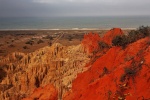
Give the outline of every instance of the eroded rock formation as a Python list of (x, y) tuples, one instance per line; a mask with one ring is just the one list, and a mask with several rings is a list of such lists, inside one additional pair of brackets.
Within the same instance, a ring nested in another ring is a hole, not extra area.
[(30, 95), (32, 96), (22, 99), (25, 100), (58, 100), (58, 92), (53, 85), (49, 84), (43, 87), (40, 87), (34, 90), (34, 92)]
[(0, 58), (0, 95), (0, 100), (19, 100), (23, 98), (26, 100), (44, 99), (49, 100), (55, 100), (59, 99), (68, 100), (127, 100), (150, 100), (150, 41), (150, 37), (146, 37), (138, 40), (127, 45), (123, 48), (119, 46), (113, 46), (111, 42), (114, 37), (118, 35), (123, 35), (122, 30), (118, 28), (114, 28), (106, 33), (102, 38), (96, 33), (90, 33), (85, 35), (82, 41), (81, 45), (65, 47), (60, 44), (56, 43), (50, 47), (45, 47), (36, 51), (32, 53), (26, 54), (17, 52), (9, 55), (5, 58)]
[(0, 80), (0, 100), (19, 100), (32, 94), (35, 89), (39, 87), (42, 87), (48, 84), (53, 84), (56, 88), (58, 91), (58, 97), (60, 100), (65, 91), (67, 91), (72, 87), (72, 83), (73, 79), (75, 79), (77, 75), (77, 73), (81, 73), (87, 69), (87, 68), (84, 67), (85, 65), (89, 60), (89, 59), (82, 46), (81, 45), (73, 46), (66, 47), (60, 44), (56, 43), (50, 47), (45, 47), (36, 51), (32, 53), (27, 54), (16, 52), (11, 54), (4, 58), (0, 59), (1, 72), (4, 73)]

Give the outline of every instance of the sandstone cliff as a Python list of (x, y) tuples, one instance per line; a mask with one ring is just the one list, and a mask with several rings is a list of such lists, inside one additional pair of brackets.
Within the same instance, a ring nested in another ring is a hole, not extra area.
[(0, 71), (4, 73), (0, 80), (0, 100), (19, 100), (32, 94), (35, 89), (39, 87), (42, 87), (48, 84), (53, 84), (56, 88), (58, 91), (58, 97), (60, 100), (65, 91), (68, 91), (72, 86), (72, 81), (76, 78), (77, 74), (77, 73), (81, 73), (87, 69), (87, 68), (84, 67), (85, 65), (89, 60), (88, 56), (84, 51), (83, 47), (80, 45), (67, 47), (57, 43), (55, 44), (54, 44), (50, 47), (45, 47), (36, 51), (32, 53), (27, 54), (16, 52), (11, 54), (4, 58), (0, 58)]

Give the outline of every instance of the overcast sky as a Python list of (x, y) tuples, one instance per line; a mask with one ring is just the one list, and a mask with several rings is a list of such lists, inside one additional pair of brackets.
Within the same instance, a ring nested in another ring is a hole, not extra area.
[(42, 17), (61, 16), (111, 16), (138, 15), (150, 15), (150, 0), (0, 0), (0, 17)]

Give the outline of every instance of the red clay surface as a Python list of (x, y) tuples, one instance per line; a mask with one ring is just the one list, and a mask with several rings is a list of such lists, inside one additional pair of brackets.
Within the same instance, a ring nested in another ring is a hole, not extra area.
[[(148, 37), (139, 40), (133, 43), (128, 45), (124, 50), (120, 47), (114, 47), (110, 48), (107, 52), (100, 57), (93, 63), (91, 68), (85, 72), (80, 74), (78, 74), (77, 78), (74, 80), (72, 90), (65, 94), (64, 96), (64, 100), (117, 100), (149, 100), (150, 98), (150, 48), (149, 39)], [(97, 49), (97, 44), (94, 42), (102, 39), (95, 34), (96, 35), (90, 33), (84, 37), (83, 45), (85, 43), (85, 47), (89, 49), (89, 53)], [(111, 41), (114, 36), (123, 34), (123, 33), (120, 28), (116, 28), (106, 33), (102, 40), (111, 45)], [(84, 42), (86, 41), (90, 41), (89, 42)]]

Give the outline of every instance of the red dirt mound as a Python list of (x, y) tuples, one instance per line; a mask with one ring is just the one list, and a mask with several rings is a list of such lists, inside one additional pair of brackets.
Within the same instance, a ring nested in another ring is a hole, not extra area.
[(110, 45), (113, 43), (111, 43), (113, 38), (118, 35), (123, 35), (123, 33), (121, 29), (119, 28), (114, 28), (112, 29), (105, 34), (103, 38), (100, 37), (98, 33), (92, 33), (92, 32), (85, 35), (84, 34), (84, 39), (82, 40), (82, 44), (85, 49), (87, 53), (92, 53), (100, 49), (101, 49), (99, 45), (101, 45), (98, 43), (102, 42), (108, 44), (106, 45)]
[(84, 39), (82, 41), (83, 47), (84, 45), (85, 50), (88, 50), (85, 52), (89, 53), (91, 53), (95, 50), (98, 50), (99, 49), (99, 45), (98, 42), (102, 40), (101, 39), (99, 35), (97, 34), (99, 33), (90, 33), (85, 35), (84, 34)]
[(108, 44), (111, 45), (112, 41), (113, 38), (118, 35), (123, 35), (123, 31), (119, 28), (114, 28), (112, 29), (106, 33), (103, 37), (103, 41)]
[(23, 99), (24, 100), (57, 100), (57, 94), (58, 94), (54, 86), (50, 84), (48, 85), (47, 85), (44, 87), (40, 87), (34, 90), (34, 91), (31, 95), (30, 97)]
[[(111, 99), (120, 100), (141, 100), (146, 99), (146, 100), (150, 99), (150, 49), (149, 38), (143, 38), (133, 43), (128, 45), (124, 50), (120, 47), (113, 47), (108, 50), (104, 55), (100, 57), (95, 61), (90, 69), (85, 72), (78, 74), (77, 78), (73, 81), (72, 91), (68, 92), (64, 97), (64, 100), (113, 100)], [(123, 34), (121, 30), (117, 28), (116, 30), (116, 28), (106, 33), (108, 34), (104, 36), (103, 40), (108, 43), (111, 44), (112, 37), (116, 36), (117, 35)], [(93, 41), (92, 44), (94, 42), (94, 38), (91, 39)], [(89, 50), (93, 50), (97, 47), (95, 46), (94, 46), (95, 48)], [(99, 39), (97, 38), (96, 37), (95, 41)], [(90, 41), (90, 37), (88, 37), (89, 41)], [(86, 41), (85, 43), (91, 43)], [(87, 36), (84, 37), (87, 38)]]

